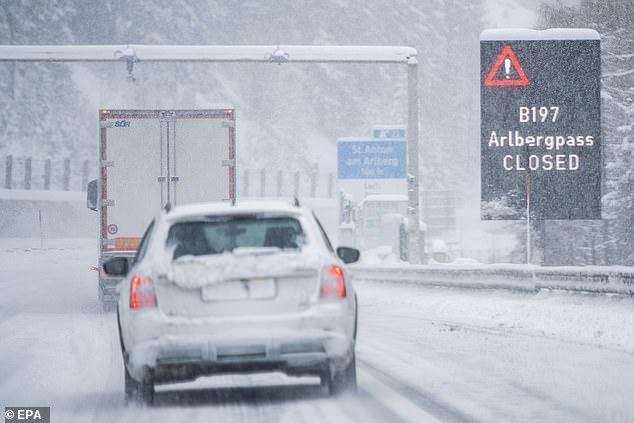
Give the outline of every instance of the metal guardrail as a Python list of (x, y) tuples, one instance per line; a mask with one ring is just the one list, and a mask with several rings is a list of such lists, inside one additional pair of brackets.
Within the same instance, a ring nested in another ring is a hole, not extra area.
[(550, 267), (511, 265), (486, 265), (479, 267), (460, 267), (429, 265), (413, 266), (405, 265), (376, 266), (358, 265), (350, 267), (355, 279), (388, 282), (416, 283), (425, 285), (475, 289), (479, 288), (516, 290), (534, 292), (544, 289), (591, 292), (596, 293), (634, 295), (634, 268), (618, 267)]

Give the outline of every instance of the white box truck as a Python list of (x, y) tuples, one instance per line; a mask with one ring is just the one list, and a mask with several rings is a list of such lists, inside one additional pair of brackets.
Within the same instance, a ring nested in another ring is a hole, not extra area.
[(100, 134), (100, 178), (87, 184), (87, 207), (100, 213), (98, 268), (99, 272), (98, 295), (100, 303), (104, 309), (112, 308), (118, 299), (117, 287), (121, 279), (109, 277), (101, 271), (103, 262), (114, 256), (126, 256), (132, 260), (145, 230), (154, 216), (167, 205), (217, 201), (233, 201), (235, 196), (235, 112), (232, 108), (206, 110), (99, 110)]

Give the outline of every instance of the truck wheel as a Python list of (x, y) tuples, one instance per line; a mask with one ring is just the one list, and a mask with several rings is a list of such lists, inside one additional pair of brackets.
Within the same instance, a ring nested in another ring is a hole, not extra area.
[(104, 300), (103, 293), (100, 286), (98, 285), (97, 284), (98, 298), (98, 303), (101, 310), (103, 311), (104, 307)]
[(101, 287), (101, 283), (99, 282), (97, 287), (98, 291), (98, 300), (100, 309), (104, 312), (109, 312), (113, 311), (116, 307), (116, 303), (107, 302), (104, 297), (103, 291)]
[(152, 405), (154, 400), (154, 384), (152, 379), (149, 375), (140, 382), (134, 379), (130, 374), (126, 366), (124, 364), (125, 380), (125, 397), (126, 405), (136, 404), (145, 405)]
[(104, 301), (101, 297), (99, 300), (99, 304), (102, 312), (107, 313), (114, 311), (116, 309), (116, 305), (112, 303)]
[(357, 388), (356, 371), (356, 360), (354, 352), (352, 358), (347, 366), (343, 370), (336, 372), (329, 378), (328, 385), (328, 391), (329, 395), (333, 396), (341, 394), (345, 392), (351, 393), (355, 393)]

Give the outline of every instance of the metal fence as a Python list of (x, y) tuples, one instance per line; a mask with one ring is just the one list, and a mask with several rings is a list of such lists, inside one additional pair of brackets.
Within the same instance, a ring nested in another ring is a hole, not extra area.
[(6, 155), (0, 159), (0, 188), (7, 189), (48, 190), (85, 191), (88, 180), (96, 178), (97, 167), (95, 162), (90, 160), (73, 160), (69, 158), (57, 159), (42, 159), (22, 156)]
[(242, 197), (321, 197), (333, 198), (335, 195), (335, 173), (304, 172), (291, 172), (280, 169), (274, 170), (263, 168), (259, 169), (246, 168), (237, 170), (237, 196)]
[[(87, 182), (97, 177), (98, 171), (97, 162), (93, 160), (47, 159), (10, 155), (0, 157), (0, 188), (11, 189), (85, 191)], [(320, 197), (335, 198), (335, 173), (305, 172), (267, 169), (239, 168), (237, 174), (237, 195), (241, 197)]]

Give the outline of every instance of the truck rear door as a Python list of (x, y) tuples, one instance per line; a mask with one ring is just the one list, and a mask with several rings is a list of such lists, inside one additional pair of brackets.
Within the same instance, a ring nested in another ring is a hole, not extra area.
[(142, 234), (151, 219), (161, 207), (162, 186), (156, 181), (160, 172), (162, 149), (162, 125), (157, 113), (153, 111), (115, 111), (101, 110), (100, 114), (101, 130), (101, 193), (102, 203), (101, 218), (102, 246), (104, 250), (131, 251), (136, 250)]
[(232, 109), (222, 110), (176, 111), (175, 118), (170, 135), (170, 151), (175, 152), (170, 162), (170, 200), (172, 204), (183, 204), (216, 201), (228, 201), (235, 198), (234, 167), (235, 152), (234, 145), (234, 114)]
[(230, 109), (208, 110), (100, 110), (101, 162), (101, 227), (102, 251), (136, 251), (142, 234), (150, 221), (168, 202), (173, 205), (198, 202), (230, 200), (235, 198), (235, 174), (234, 111)]

